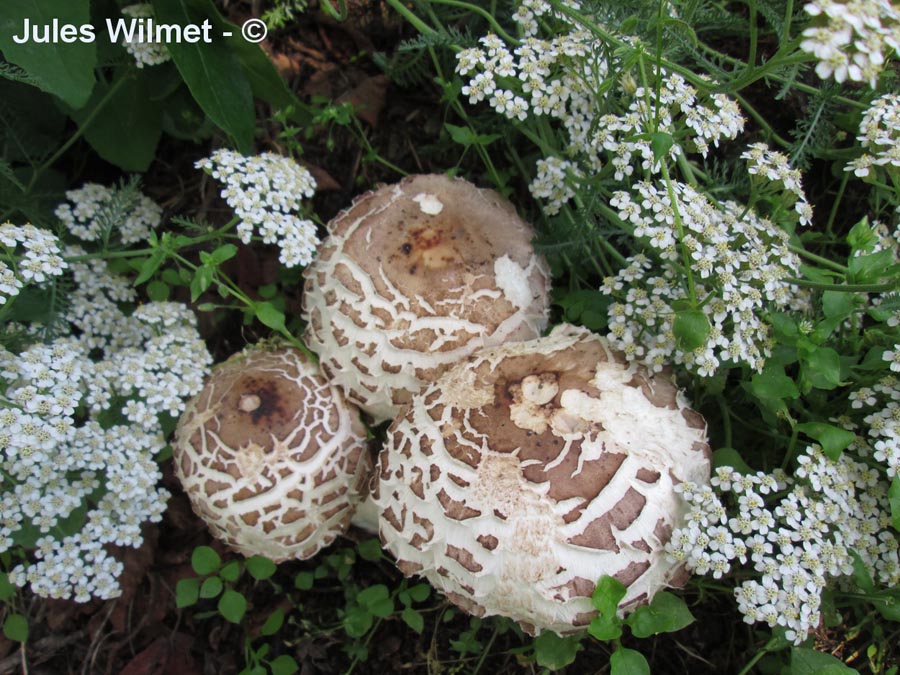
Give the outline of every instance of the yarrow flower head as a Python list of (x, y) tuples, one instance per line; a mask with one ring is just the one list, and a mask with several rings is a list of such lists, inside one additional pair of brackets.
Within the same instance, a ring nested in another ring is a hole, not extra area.
[(791, 167), (787, 155), (777, 151), (773, 151), (765, 143), (756, 143), (751, 145), (740, 157), (748, 160), (747, 164), (748, 172), (753, 176), (758, 176), (781, 187), (794, 203), (794, 207), (801, 225), (809, 225), (812, 221), (812, 207), (809, 203), (802, 188), (802, 176), (800, 171)]
[[(771, 350), (771, 329), (762, 316), (765, 302), (784, 308), (800, 307), (800, 300), (785, 278), (798, 273), (799, 260), (788, 248), (788, 235), (774, 224), (735, 202), (716, 204), (687, 184), (673, 182), (671, 193), (664, 181), (657, 184), (641, 181), (630, 191), (617, 191), (610, 202), (622, 220), (634, 226), (634, 235), (660, 258), (662, 265), (653, 265), (647, 254), (632, 255), (618, 274), (605, 278), (601, 290), (615, 298), (608, 310), (610, 340), (630, 358), (658, 371), (668, 362), (681, 363), (701, 376), (712, 376), (723, 362), (744, 363), (759, 372)], [(689, 292), (683, 282), (682, 263), (687, 256), (694, 271), (695, 296), (707, 299), (700, 308), (710, 329), (703, 343), (691, 351), (680, 350), (675, 334), (676, 308), (690, 302)], [(679, 241), (676, 216), (683, 225), (684, 237)]]
[(243, 243), (249, 243), (256, 230), (264, 243), (277, 244), (281, 250), (280, 261), (288, 267), (309, 264), (319, 242), (314, 222), (294, 214), (302, 208), (301, 199), (313, 197), (317, 185), (309, 171), (291, 159), (268, 152), (248, 157), (234, 151), (219, 149), (208, 158), (198, 161), (196, 165), (224, 184), (221, 195), (240, 219), (237, 231)]
[(163, 213), (162, 208), (146, 196), (132, 188), (113, 188), (93, 183), (87, 183), (80, 188), (66, 192), (67, 201), (57, 207), (54, 213), (73, 235), (84, 241), (96, 241), (116, 233), (122, 244), (128, 245), (144, 241), (161, 222)]
[(68, 265), (61, 256), (60, 242), (57, 237), (48, 231), (29, 224), (22, 226), (5, 223), (0, 226), (0, 305), (6, 304), (9, 299), (17, 295), (24, 286), (29, 284), (42, 285), (51, 277), (62, 275)]
[(890, 588), (900, 582), (899, 540), (877, 514), (890, 512), (887, 483), (879, 478), (878, 472), (844, 454), (835, 460), (825, 455), (819, 446), (809, 446), (798, 459), (798, 467), (792, 478), (782, 472), (743, 474), (727, 466), (717, 468), (710, 487), (687, 483), (677, 486), (688, 506), (686, 523), (674, 531), (666, 550), (671, 561), (685, 561), (689, 570), (719, 578), (739, 565), (754, 576), (735, 587), (735, 599), (745, 621), (784, 627), (786, 637), (799, 645), (821, 621), (822, 592), (831, 581), (854, 573), (854, 551), (873, 579)]
[(886, 170), (899, 174), (900, 166), (900, 98), (897, 94), (889, 93), (875, 99), (862, 117), (857, 138), (868, 152), (848, 164), (845, 170), (854, 172), (856, 176), (863, 177), (869, 176), (872, 166), (882, 167)]
[[(149, 40), (123, 40), (122, 45), (134, 58), (138, 68), (162, 64), (171, 60), (171, 56), (165, 44), (153, 41), (151, 35)], [(121, 9), (122, 14), (133, 19), (142, 19), (154, 17), (153, 5), (149, 3), (139, 3), (127, 6)], [(130, 35), (137, 38), (139, 32), (135, 29)]]
[(887, 60), (900, 51), (900, 8), (887, 0), (816, 0), (805, 5), (804, 9), (814, 20), (813, 25), (803, 31), (804, 40), (799, 44), (802, 50), (815, 56), (819, 62), (815, 71), (823, 80), (832, 77), (840, 84), (847, 79), (858, 82), (868, 82), (874, 89), (879, 75), (886, 65)]

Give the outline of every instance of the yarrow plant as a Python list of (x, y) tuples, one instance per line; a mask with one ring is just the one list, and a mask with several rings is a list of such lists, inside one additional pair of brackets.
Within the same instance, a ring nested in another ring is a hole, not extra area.
[(238, 218), (237, 232), (242, 242), (249, 243), (255, 231), (266, 244), (277, 244), (281, 250), (279, 260), (287, 267), (310, 264), (318, 243), (315, 224), (310, 220), (295, 214), (302, 209), (302, 198), (312, 198), (317, 184), (310, 172), (291, 159), (268, 152), (249, 157), (230, 150), (220, 149), (207, 158), (199, 161), (196, 165), (224, 184), (221, 194), (226, 203), (234, 210)]
[(841, 83), (848, 79), (857, 82), (866, 82), (874, 89), (880, 74), (886, 67), (889, 59), (895, 56), (900, 48), (900, 12), (896, 5), (886, 0), (817, 0), (804, 5), (804, 11), (814, 19), (814, 24), (803, 31), (804, 40), (799, 44), (802, 50), (815, 56), (818, 61), (816, 72), (822, 80), (833, 77), (836, 82)]
[[(6, 224), (0, 230), (9, 269), (17, 273), (18, 289), (28, 285), (38, 289), (57, 279), (65, 286), (43, 291), (51, 296), (68, 291), (51, 326), (0, 323), (0, 336), (10, 347), (0, 347), (0, 471), (3, 487), (0, 551), (31, 549), (32, 556), (9, 569), (9, 580), (42, 596), (86, 601), (93, 597), (110, 598), (120, 594), (118, 578), (124, 568), (109, 546), (136, 547), (142, 543), (142, 524), (160, 520), (169, 493), (158, 485), (162, 476), (154, 457), (165, 448), (167, 424), (183, 409), (186, 399), (200, 389), (212, 358), (197, 333), (195, 315), (181, 304), (154, 301), (135, 308), (138, 296), (130, 281), (111, 272), (106, 262), (78, 245), (65, 246), (50, 232), (31, 226), (18, 227)], [(111, 228), (117, 241), (132, 242), (158, 223), (158, 208), (144, 198), (116, 202), (115, 191), (93, 185), (68, 193), (70, 201), (56, 210), (71, 233), (91, 242)], [(16, 312), (15, 303), (6, 303), (7, 312)], [(133, 210), (122, 210), (131, 201)]]
[(845, 167), (845, 171), (853, 171), (856, 176), (864, 178), (870, 176), (874, 168), (879, 167), (886, 172), (895, 185), (900, 185), (900, 96), (888, 93), (874, 100), (863, 115), (860, 123), (858, 140), (867, 151)]
[[(108, 241), (113, 234), (119, 238), (122, 245), (129, 245), (144, 241), (161, 222), (163, 209), (149, 198), (132, 188), (113, 188), (94, 183), (88, 183), (79, 188), (66, 192), (67, 201), (56, 207), (55, 215), (72, 235), (84, 241)], [(128, 214), (118, 222), (114, 217), (123, 213)]]
[(41, 229), (29, 224), (22, 226), (7, 223), (0, 225), (0, 305), (4, 305), (27, 284), (43, 285), (49, 278), (60, 276), (68, 266), (61, 256), (60, 243), (57, 237), (48, 231)]

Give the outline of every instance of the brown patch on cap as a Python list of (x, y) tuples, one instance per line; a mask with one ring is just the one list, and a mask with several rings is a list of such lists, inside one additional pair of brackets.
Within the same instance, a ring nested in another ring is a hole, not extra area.
[(446, 548), (446, 555), (455, 560), (463, 567), (470, 572), (475, 573), (482, 571), (483, 566), (476, 562), (472, 553), (465, 549), (448, 544)]

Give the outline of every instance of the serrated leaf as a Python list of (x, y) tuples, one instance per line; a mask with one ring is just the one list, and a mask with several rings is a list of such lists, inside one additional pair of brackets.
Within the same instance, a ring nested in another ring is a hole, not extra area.
[(247, 602), (242, 594), (231, 589), (227, 589), (222, 595), (218, 603), (217, 608), (222, 617), (232, 623), (238, 624), (242, 620), (247, 608)]
[(245, 566), (250, 575), (255, 579), (261, 581), (269, 578), (274, 575), (277, 569), (277, 565), (269, 559), (258, 555), (254, 555), (246, 560)]
[(675, 318), (672, 329), (680, 349), (686, 352), (690, 352), (705, 344), (710, 333), (711, 327), (708, 318), (701, 310), (688, 309), (676, 312)]
[(645, 658), (640, 652), (619, 646), (610, 658), (610, 675), (650, 675), (650, 668)]
[(17, 0), (0, 3), (0, 48), (6, 60), (17, 65), (27, 72), (33, 82), (41, 89), (56, 96), (73, 108), (81, 108), (88, 100), (95, 82), (94, 71), (97, 59), (96, 41), (86, 42), (79, 40), (67, 43), (62, 40), (40, 43), (29, 40), (21, 44), (14, 40), (14, 36), (22, 36), (26, 17), (35, 28), (57, 21), (60, 25), (71, 24), (77, 26), (90, 25), (90, 0)]
[[(239, 61), (232, 50), (224, 40), (218, 39), (208, 43), (171, 42), (167, 46), (169, 53), (196, 101), (211, 120), (233, 138), (239, 152), (249, 153), (255, 130), (255, 115), (251, 85)], [(181, 25), (202, 24), (205, 19), (211, 19), (217, 14), (210, 0), (153, 0), (155, 16), (159, 23), (168, 23)]]
[(18, 614), (9, 614), (4, 622), (3, 629), (4, 635), (10, 640), (17, 642), (23, 643), (27, 642), (29, 631), (28, 621), (25, 616)]
[(830, 424), (819, 422), (810, 422), (797, 425), (797, 429), (814, 439), (819, 443), (823, 451), (829, 458), (836, 460), (840, 457), (841, 453), (855, 441), (856, 435), (852, 432)]
[(692, 623), (695, 619), (685, 603), (679, 596), (664, 591), (656, 593), (650, 604), (639, 607), (627, 617), (626, 622), (630, 627), (634, 637), (643, 638), (666, 632), (673, 632), (681, 629)]
[(404, 622), (409, 627), (416, 633), (421, 634), (424, 629), (424, 619), (421, 613), (410, 607), (406, 607), (401, 613), (401, 618)]
[(533, 644), (537, 665), (554, 670), (566, 667), (575, 661), (578, 652), (581, 648), (580, 636), (574, 636), (562, 637), (551, 631), (544, 631), (534, 640)]
[(193, 550), (191, 561), (192, 567), (197, 574), (203, 576), (216, 572), (219, 568), (221, 563), (221, 559), (219, 555), (215, 550), (208, 546), (198, 546)]
[(178, 581), (176, 585), (175, 593), (176, 599), (176, 608), (182, 608), (196, 604), (199, 598), (200, 580), (195, 578), (186, 578)]

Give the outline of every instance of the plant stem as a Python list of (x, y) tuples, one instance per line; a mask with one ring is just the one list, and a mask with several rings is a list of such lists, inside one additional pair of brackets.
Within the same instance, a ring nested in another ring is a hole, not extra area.
[(793, 244), (788, 244), (788, 249), (800, 256), (808, 259), (822, 266), (844, 274), (848, 273), (848, 267), (808, 251), (804, 248)]
[(880, 284), (828, 284), (795, 278), (786, 278), (785, 281), (793, 285), (825, 291), (832, 291), (854, 293), (880, 293), (889, 292), (900, 288), (900, 282), (892, 282)]

